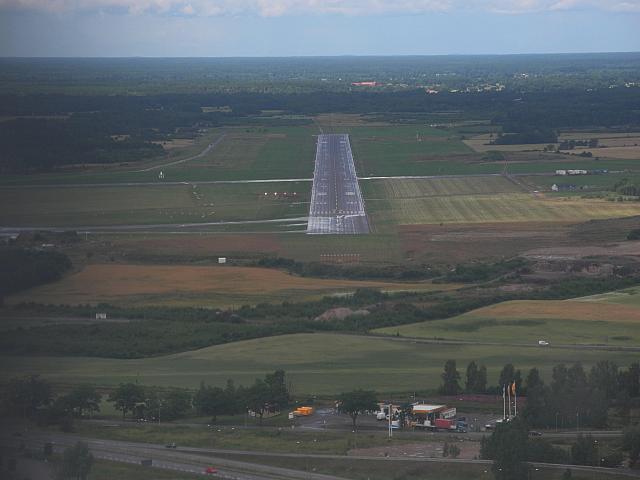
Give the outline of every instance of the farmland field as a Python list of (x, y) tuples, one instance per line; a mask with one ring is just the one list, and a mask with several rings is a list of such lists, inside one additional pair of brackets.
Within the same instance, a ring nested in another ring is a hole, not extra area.
[[(496, 136), (491, 134), (483, 134), (464, 140), (464, 143), (474, 151), (483, 153), (489, 151), (512, 152), (535, 151), (542, 151), (549, 144), (527, 144), (505, 145), (495, 145), (488, 143)], [(552, 143), (555, 148), (557, 143)]]
[(278, 368), (284, 369), (294, 386), (296, 395), (331, 395), (356, 388), (374, 389), (381, 393), (402, 392), (437, 388), (443, 364), (447, 359), (456, 359), (460, 367), (472, 360), (481, 359), (488, 369), (490, 383), (496, 382), (499, 371), (505, 363), (513, 362), (519, 369), (540, 368), (542, 376), (549, 376), (553, 365), (563, 362), (581, 361), (587, 368), (599, 360), (607, 359), (625, 366), (638, 358), (635, 352), (611, 352), (563, 349), (552, 349), (541, 351), (539, 347), (482, 346), (478, 345), (431, 345), (381, 338), (334, 334), (296, 334), (237, 342), (171, 355), (144, 359), (124, 360), (76, 357), (2, 357), (3, 371), (2, 378), (32, 373), (37, 373), (54, 382), (69, 384), (87, 382), (102, 385), (113, 385), (120, 382), (135, 381), (147, 385), (178, 386), (196, 388), (202, 380), (214, 385), (223, 385), (227, 378), (233, 378), (239, 384), (251, 384), (255, 378)]
[(552, 344), (587, 344), (640, 345), (640, 306), (624, 304), (615, 305), (597, 301), (587, 302), (578, 299), (561, 301), (510, 301), (475, 310), (454, 318), (413, 324), (390, 328), (378, 329), (377, 333), (413, 337), (496, 342), (528, 343), (533, 345), (540, 339), (545, 339)]
[(290, 275), (279, 270), (249, 267), (215, 266), (182, 266), (103, 264), (94, 264), (57, 282), (22, 292), (8, 298), (9, 303), (27, 302), (32, 301), (44, 304), (91, 304), (108, 303), (122, 305), (164, 305), (237, 306), (268, 301), (299, 301), (331, 294), (352, 292), (359, 288), (372, 288), (391, 291), (417, 291), (450, 289), (451, 285), (438, 285), (425, 282), (415, 283), (340, 280), (307, 278)]
[[(503, 222), (574, 222), (592, 219), (631, 216), (640, 214), (640, 205), (633, 203), (619, 203), (596, 199), (545, 196), (541, 194), (515, 193), (515, 187), (491, 177), (465, 179), (457, 184), (448, 179), (431, 179), (419, 180), (413, 179), (376, 181), (372, 188), (378, 188), (381, 197), (387, 197), (388, 201), (367, 202), (376, 223), (393, 222), (399, 224), (429, 224)], [(504, 188), (504, 193), (473, 193), (491, 191), (497, 188)], [(439, 196), (436, 192), (443, 192)]]

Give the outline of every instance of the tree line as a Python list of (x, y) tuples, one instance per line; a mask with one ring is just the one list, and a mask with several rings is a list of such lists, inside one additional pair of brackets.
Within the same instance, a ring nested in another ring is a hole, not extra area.
[[(284, 370), (277, 370), (258, 379), (250, 386), (236, 386), (232, 380), (228, 380), (225, 388), (207, 386), (203, 382), (195, 392), (182, 388), (162, 388), (146, 386), (135, 383), (122, 383), (110, 390), (106, 398), (122, 415), (123, 421), (129, 416), (139, 420), (156, 421), (181, 419), (190, 414), (211, 415), (214, 423), (218, 415), (233, 415), (249, 411), (254, 412), (260, 423), (267, 412), (279, 412), (290, 404), (291, 399)], [(1, 394), (2, 408), (5, 414), (32, 420), (44, 425), (57, 424), (65, 431), (72, 431), (74, 419), (85, 418), (99, 413), (101, 403), (105, 396), (92, 384), (78, 384), (65, 393), (55, 395), (51, 384), (37, 375), (11, 378)]]
[(510, 363), (501, 368), (497, 386), (487, 386), (487, 371), (485, 366), (472, 361), (467, 365), (464, 389), (461, 385), (461, 375), (457, 368), (455, 360), (448, 360), (445, 364), (441, 376), (442, 382), (438, 392), (444, 395), (457, 395), (463, 392), (481, 394), (485, 393), (500, 394), (505, 385), (515, 384), (518, 395), (523, 395), (525, 404), (522, 414), (531, 427), (557, 428), (602, 427), (607, 426), (609, 409), (614, 406), (623, 414), (628, 415), (632, 406), (640, 396), (640, 363), (634, 362), (626, 369), (620, 369), (616, 363), (605, 360), (598, 362), (587, 372), (579, 361), (571, 365), (559, 364), (553, 367), (551, 382), (546, 385), (537, 368), (530, 369), (524, 379), (520, 370)]
[[(496, 480), (518, 480), (529, 478), (533, 467), (527, 462), (533, 462), (615, 468), (622, 465), (625, 457), (624, 453), (628, 455), (630, 469), (638, 464), (640, 448), (640, 426), (631, 426), (624, 429), (620, 448), (601, 443), (590, 434), (577, 436), (576, 441), (571, 443), (568, 449), (553, 445), (550, 441), (529, 437), (529, 426), (524, 418), (518, 417), (498, 425), (490, 437), (483, 437), (481, 441), (480, 458), (493, 460), (492, 471)], [(567, 479), (573, 478), (571, 471), (568, 467), (562, 478)]]
[(63, 274), (72, 268), (71, 260), (63, 253), (52, 250), (31, 249), (18, 247), (0, 248), (0, 306), (4, 296), (22, 290), (60, 279)]
[[(466, 117), (487, 118), (510, 134), (496, 139), (495, 143), (554, 143), (556, 139), (552, 129), (563, 127), (640, 125), (640, 88), (603, 89), (590, 91), (571, 88), (545, 91), (461, 93), (442, 92), (437, 95), (427, 95), (422, 88), (397, 91), (366, 92), (362, 91), (317, 91), (302, 93), (268, 93), (254, 92), (135, 95), (66, 95), (54, 94), (0, 95), (0, 115), (17, 118), (0, 123), (0, 147), (3, 153), (0, 163), (0, 171), (7, 173), (25, 173), (50, 170), (61, 165), (92, 163), (132, 162), (165, 154), (162, 147), (152, 142), (186, 135), (192, 138), (201, 128), (252, 123), (263, 110), (276, 110), (295, 115), (312, 115), (335, 112), (361, 114), (376, 113), (421, 113), (439, 111), (463, 112)], [(225, 106), (225, 111), (202, 111), (206, 106)]]

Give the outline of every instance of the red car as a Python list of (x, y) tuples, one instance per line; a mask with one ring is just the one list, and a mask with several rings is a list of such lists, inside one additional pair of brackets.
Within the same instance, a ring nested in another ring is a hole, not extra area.
[(217, 474), (218, 472), (218, 470), (214, 467), (210, 466), (205, 469), (205, 474)]

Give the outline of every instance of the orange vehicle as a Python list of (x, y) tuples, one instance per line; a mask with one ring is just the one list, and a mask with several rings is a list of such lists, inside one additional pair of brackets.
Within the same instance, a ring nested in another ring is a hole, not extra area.
[(308, 416), (313, 414), (314, 412), (314, 408), (309, 406), (302, 406), (297, 408), (294, 412), (294, 415), (299, 416)]

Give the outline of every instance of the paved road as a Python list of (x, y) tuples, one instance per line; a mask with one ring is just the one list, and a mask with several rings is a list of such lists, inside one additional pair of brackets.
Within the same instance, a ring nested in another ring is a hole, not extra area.
[[(54, 442), (57, 453), (67, 446), (73, 445), (78, 440), (86, 441), (96, 457), (119, 462), (138, 463), (145, 458), (152, 458), (154, 466), (165, 469), (197, 473), (201, 473), (207, 465), (215, 465), (219, 471), (218, 478), (245, 480), (299, 479), (303, 478), (311, 480), (343, 480), (345, 478), (309, 472), (304, 472), (278, 467), (274, 467), (224, 458), (215, 456), (232, 453), (238, 456), (253, 456), (320, 459), (326, 460), (350, 458), (371, 461), (393, 461), (408, 462), (425, 465), (429, 463), (453, 463), (485, 465), (489, 466), (492, 462), (487, 460), (463, 459), (455, 459), (440, 457), (382, 457), (281, 453), (255, 451), (196, 448), (191, 447), (168, 450), (161, 445), (85, 438), (72, 435), (51, 433), (41, 434), (36, 433), (22, 439), (31, 447), (41, 447), (45, 441)], [(599, 478), (604, 478), (612, 475), (640, 478), (640, 471), (620, 468), (614, 469), (609, 468), (530, 462), (531, 466), (537, 468), (564, 469), (569, 468), (575, 471), (591, 472)], [(9, 437), (0, 438), (0, 444), (15, 446), (17, 439)]]
[(307, 217), (292, 217), (285, 218), (258, 220), (230, 221), (204, 222), (199, 223), (159, 224), (138, 224), (116, 225), (94, 226), (66, 226), (62, 227), (46, 226), (13, 227), (12, 226), (0, 227), (0, 236), (12, 235), (35, 230), (45, 230), (55, 232), (61, 232), (74, 230), (81, 234), (88, 233), (115, 232), (139, 232), (156, 231), (168, 234), (167, 229), (188, 231), (205, 227), (212, 227), (230, 225), (287, 224), (300, 225), (295, 222), (303, 222), (307, 220)]
[(143, 460), (151, 460), (153, 467), (167, 470), (204, 475), (207, 466), (215, 466), (218, 474), (206, 476), (231, 480), (295, 480), (299, 479), (320, 480), (348, 480), (343, 477), (301, 471), (229, 459), (215, 456), (232, 453), (228, 450), (188, 448), (167, 449), (163, 445), (94, 439), (77, 436), (52, 433), (43, 434), (33, 433), (19, 438), (0, 437), (0, 446), (15, 448), (22, 442), (30, 449), (41, 450), (44, 443), (51, 442), (55, 453), (62, 454), (65, 448), (73, 445), (79, 440), (87, 443), (94, 457), (116, 462), (140, 465)]
[(320, 134), (318, 138), (309, 219), (307, 233), (312, 234), (364, 234), (369, 233), (369, 225), (356, 173), (348, 135), (344, 134)]
[(587, 344), (553, 344), (546, 346), (541, 346), (535, 343), (513, 343), (465, 340), (432, 339), (417, 337), (400, 337), (373, 333), (366, 335), (356, 335), (369, 338), (374, 337), (399, 342), (406, 342), (420, 344), (459, 345), (507, 346), (522, 348), (532, 348), (544, 351), (556, 349), (587, 350), (612, 351), (640, 352), (640, 346), (607, 345)]

